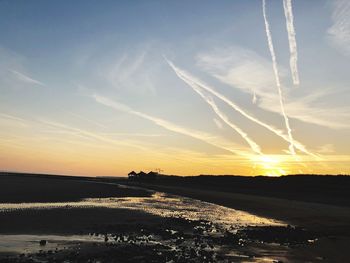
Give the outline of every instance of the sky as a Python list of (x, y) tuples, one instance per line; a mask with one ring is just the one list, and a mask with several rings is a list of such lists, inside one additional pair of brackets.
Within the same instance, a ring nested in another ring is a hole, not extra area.
[(80, 1), (12, 1), (1, 0), (0, 8), (0, 170), (96, 176), (126, 175), (130, 171), (162, 169), (163, 173), (183, 175), (215, 174), (266, 175), (272, 176), (301, 173), (326, 174), (350, 174), (350, 169), (350, 92), (350, 2), (346, 0), (329, 0), (307, 1), (300, 0), (174, 1), (107, 1), (88, 0)]

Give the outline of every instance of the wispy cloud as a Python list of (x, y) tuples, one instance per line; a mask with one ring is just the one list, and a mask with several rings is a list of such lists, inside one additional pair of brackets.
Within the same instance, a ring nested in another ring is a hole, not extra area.
[(111, 62), (107, 63), (100, 70), (100, 75), (107, 80), (107, 82), (115, 88), (119, 90), (127, 90), (128, 92), (140, 94), (156, 94), (156, 92), (149, 73), (154, 65), (149, 65), (152, 63), (147, 60), (147, 51), (129, 53), (124, 53), (117, 59)]
[[(275, 82), (273, 72), (270, 61), (260, 56), (253, 51), (238, 47), (231, 47), (229, 48), (223, 48), (197, 55), (197, 64), (204, 70), (222, 82), (238, 90), (251, 94), (256, 93), (257, 101), (257, 105), (262, 109), (280, 114), (279, 98), (275, 91)], [(288, 98), (285, 102), (285, 108), (288, 113), (289, 117), (308, 123), (322, 126), (333, 129), (350, 128), (350, 109), (348, 106), (344, 107), (340, 107), (336, 105), (322, 105), (318, 106), (318, 102), (327, 97), (330, 92), (323, 90), (313, 91), (309, 94), (306, 94), (301, 98), (294, 95), (295, 88), (284, 95)], [(279, 69), (281, 78), (285, 77), (285, 69), (280, 66)]]
[(257, 103), (257, 98), (256, 93), (254, 90), (253, 93), (252, 103), (255, 104)]
[(318, 153), (323, 154), (335, 153), (335, 148), (333, 144), (323, 144), (325, 145), (321, 145), (317, 150)]
[(86, 138), (100, 141), (106, 143), (118, 146), (124, 146), (137, 148), (143, 150), (148, 150), (140, 145), (140, 144), (128, 141), (129, 140), (117, 140), (111, 139), (107, 137), (94, 132), (88, 131), (87, 130), (75, 127), (62, 123), (55, 121), (44, 119), (39, 119), (38, 121), (43, 124), (68, 132), (73, 135), (81, 137), (86, 139)]
[[(289, 101), (285, 106), (288, 112), (289, 116), (302, 121), (306, 123), (314, 124), (332, 129), (350, 129), (350, 107), (346, 106), (342, 107), (334, 106), (332, 107), (327, 105), (326, 107), (323, 105), (317, 106), (317, 98), (311, 98), (308, 101), (308, 95), (304, 98), (297, 98), (293, 100), (289, 99)], [(261, 99), (259, 103), (260, 107), (267, 110), (278, 113), (280, 108), (275, 105), (276, 99), (267, 98), (265, 99)], [(315, 96), (320, 93), (323, 99), (327, 98), (322, 92), (315, 92)]]
[(8, 88), (15, 89), (26, 87), (46, 87), (46, 84), (38, 80), (34, 77), (29, 74), (26, 65), (29, 64), (24, 62), (29, 61), (24, 57), (11, 50), (6, 49), (0, 46), (0, 55), (1, 59), (0, 64), (0, 89), (4, 89)]
[(297, 47), (296, 36), (294, 24), (294, 19), (292, 7), (292, 0), (283, 0), (283, 4), (285, 17), (286, 21), (286, 27), (288, 35), (289, 46), (290, 52), (290, 67), (292, 75), (293, 83), (295, 85), (299, 85), (300, 80), (299, 79), (298, 67), (297, 62), (298, 58)]
[(28, 127), (28, 121), (24, 119), (20, 118), (16, 116), (11, 115), (3, 113), (0, 113), (0, 128), (1, 126), (6, 127), (11, 126), (15, 126), (23, 128), (24, 127)]
[(101, 135), (115, 136), (120, 137), (118, 136), (127, 137), (162, 137), (166, 136), (165, 134), (157, 133), (136, 133), (130, 132), (126, 133), (120, 132), (105, 132), (100, 134), (103, 134)]
[(244, 148), (213, 135), (200, 131), (198, 131), (180, 126), (165, 120), (134, 110), (129, 107), (128, 106), (97, 94), (92, 95), (96, 102), (97, 102), (113, 109), (135, 115), (150, 121), (159, 126), (173, 132), (191, 137), (199, 140), (211, 145), (222, 149), (241, 156), (251, 157), (251, 154)]
[[(218, 92), (207, 84), (191, 75), (187, 72), (174, 66), (174, 67), (177, 71), (179, 75), (185, 76), (186, 79), (189, 79), (198, 86), (212, 94), (221, 100), (248, 119), (264, 127), (272, 132), (286, 141), (290, 143), (290, 141), (289, 137), (280, 130), (258, 119), (243, 109), (231, 100), (229, 99), (225, 96)], [(298, 142), (299, 141), (294, 140), (294, 144), (296, 148), (303, 152), (315, 156), (305, 148), (305, 146)]]
[(202, 92), (202, 88), (190, 79), (185, 76), (178, 68), (176, 68), (172, 62), (168, 60), (166, 60), (170, 66), (175, 72), (177, 76), (190, 86), (212, 109), (220, 119), (240, 135), (250, 146), (253, 151), (254, 152), (258, 154), (262, 154), (260, 146), (255, 142), (239, 127), (231, 121), (229, 119), (217, 106), (213, 100), (210, 96), (206, 95)]
[(125, 53), (118, 59), (108, 73), (108, 78), (113, 82), (116, 84), (119, 82), (121, 82), (125, 81), (131, 77), (134, 73), (138, 71), (144, 62), (145, 56), (146, 54), (143, 52), (134, 58), (130, 58), (130, 56)]
[(86, 122), (90, 123), (98, 127), (105, 129), (107, 128), (106, 126), (98, 122), (91, 119), (85, 117), (79, 114), (77, 114), (73, 112), (67, 112), (71, 115)]
[(265, 0), (262, 0), (262, 5), (265, 28), (268, 42), (268, 45), (271, 56), (276, 83), (277, 88), (279, 97), (279, 102), (281, 110), (285, 123), (285, 124), (289, 138), (290, 143), (289, 147), (290, 153), (294, 155), (295, 153), (294, 144), (294, 140), (292, 134), (292, 133), (289, 122), (288, 116), (286, 113), (284, 103), (284, 99), (281, 87), (277, 62), (273, 44), (272, 37), (269, 24), (267, 17), (266, 10), (266, 4)]
[(333, 10), (332, 11), (332, 20), (333, 24), (327, 31), (330, 42), (337, 48), (350, 57), (350, 1), (346, 0), (333, 0), (332, 3)]
[(224, 128), (223, 125), (220, 120), (219, 120), (215, 118), (213, 120), (215, 124), (219, 129), (223, 129)]
[[(11, 128), (10, 125), (15, 127), (17, 132), (7, 132), (13, 130), (0, 129), (0, 144), (7, 147), (3, 149), (32, 149), (34, 145), (40, 144), (35, 152), (41, 151), (43, 147), (48, 147), (50, 150), (62, 147), (65, 149), (73, 149), (80, 152), (79, 156), (85, 155), (84, 147), (88, 147), (96, 150), (101, 149), (116, 152), (114, 153), (122, 152), (129, 148), (133, 149), (135, 153), (146, 153), (156, 157), (157, 160), (164, 160), (175, 159), (173, 155), (182, 154), (186, 150), (169, 151), (165, 148), (159, 149), (159, 145), (148, 142), (144, 139), (147, 137), (157, 137), (166, 136), (163, 134), (124, 133), (104, 133), (88, 130), (75, 125), (64, 123), (44, 117), (39, 117), (27, 119), (12, 115), (0, 113), (0, 127)], [(176, 155), (176, 159), (181, 160), (184, 162), (190, 157), (186, 159)], [(28, 131), (35, 135), (27, 137)]]
[(45, 84), (26, 75), (25, 74), (15, 70), (10, 69), (9, 71), (19, 80), (22, 82), (29, 84), (31, 84), (45, 87), (46, 86)]
[[(203, 52), (197, 55), (197, 63), (199, 67), (224, 83), (234, 86), (235, 88), (247, 93), (258, 96), (256, 98), (268, 96), (272, 98), (277, 98), (274, 75), (271, 69), (271, 62), (252, 51), (241, 47), (234, 46), (232, 47), (216, 49), (209, 52)], [(285, 73), (284, 69), (278, 68), (281, 70), (280, 75), (283, 77)]]

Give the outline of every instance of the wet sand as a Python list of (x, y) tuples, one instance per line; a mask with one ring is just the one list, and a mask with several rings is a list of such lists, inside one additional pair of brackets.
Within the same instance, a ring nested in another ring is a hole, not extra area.
[[(309, 241), (316, 238), (315, 234), (299, 228), (294, 228), (276, 224), (270, 225), (269, 221), (257, 221), (253, 216), (249, 221), (225, 226), (211, 221), (190, 219), (182, 217), (155, 216), (148, 213), (138, 211), (118, 209), (104, 209), (74, 208), (70, 210), (62, 208), (55, 209), (7, 211), (3, 214), (10, 219), (18, 218), (17, 222), (12, 220), (1, 231), (10, 233), (0, 235), (0, 239), (7, 240), (13, 244), (19, 243), (19, 248), (10, 250), (5, 248), (0, 255), (0, 262), (61, 262), (65, 260), (72, 262), (212, 262), (272, 262), (296, 262), (295, 259), (308, 260), (315, 259), (315, 255), (291, 255), (292, 248), (305, 247), (310, 245)], [(191, 211), (191, 200), (185, 199), (186, 203)], [(0, 223), (4, 223), (4, 216), (1, 217)], [(45, 240), (45, 245), (40, 245), (41, 240)], [(22, 224), (28, 220), (28, 227)], [(52, 236), (53, 232), (60, 236)], [(30, 232), (33, 236), (26, 236)], [(24, 240), (26, 246), (22, 248)]]
[[(348, 251), (350, 251), (350, 208), (346, 206), (337, 206), (311, 202), (306, 202), (254, 195), (203, 190), (184, 187), (166, 186), (147, 183), (136, 183), (136, 185), (142, 185), (147, 188), (197, 199), (248, 212), (256, 215), (280, 220), (288, 224), (300, 227), (312, 232), (318, 237), (316, 242), (312, 245), (293, 248), (289, 253), (289, 258), (293, 258), (299, 262), (303, 262), (302, 258), (306, 258), (312, 255), (317, 255), (312, 262), (348, 262)], [(133, 184), (129, 182), (124, 181), (124, 183)]]
[(65, 176), (18, 174), (0, 174), (0, 203), (11, 203), (34, 202), (53, 202), (78, 201), (84, 198), (136, 196), (134, 197), (149, 196), (149, 193), (140, 189), (122, 188), (115, 184), (108, 184), (99, 182), (93, 178), (82, 177), (78, 178)]
[(146, 222), (150, 224), (155, 222), (159, 222), (159, 218), (150, 214), (145, 213), (141, 211), (136, 211), (125, 209), (93, 208), (78, 208), (73, 208), (34, 209), (28, 209), (9, 211), (0, 213), (0, 234), (61, 234), (65, 235), (78, 234), (88, 234), (94, 231), (95, 227), (101, 230), (110, 226), (122, 224), (133, 224), (141, 222)]
[(193, 198), (208, 202), (217, 204), (252, 213), (261, 216), (281, 220), (292, 225), (296, 225), (309, 228), (315, 231), (325, 231), (331, 234), (341, 233), (350, 235), (350, 207), (339, 206), (316, 203), (291, 200), (253, 195), (204, 190), (183, 187), (165, 186), (146, 183), (142, 184), (137, 184), (151, 189)]

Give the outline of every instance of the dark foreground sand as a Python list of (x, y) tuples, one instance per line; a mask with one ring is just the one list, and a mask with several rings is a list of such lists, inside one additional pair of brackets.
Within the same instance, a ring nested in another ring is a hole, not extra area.
[(65, 235), (74, 234), (88, 234), (96, 230), (100, 231), (111, 226), (122, 224), (136, 224), (142, 222), (146, 222), (150, 224), (155, 222), (159, 222), (159, 218), (142, 212), (124, 209), (94, 208), (54, 208), (52, 209), (27, 209), (4, 212), (0, 212), (0, 234), (61, 234)]
[(138, 197), (151, 195), (146, 191), (127, 188), (121, 188), (117, 185), (113, 184), (100, 183), (93, 178), (77, 178), (65, 176), (42, 175), (4, 174), (0, 174), (0, 203), (11, 203), (34, 202), (57, 202), (78, 201), (84, 198), (111, 197), (122, 197), (133, 196)]
[(242, 194), (196, 189), (183, 187), (163, 186), (146, 183), (142, 183), (143, 186), (151, 189), (193, 198), (221, 205), (232, 208), (249, 212), (257, 215), (284, 221), (290, 224), (308, 228), (314, 231), (320, 231), (327, 234), (343, 234), (350, 235), (350, 208), (341, 206), (329, 205), (325, 204), (299, 201), (253, 195)]
[[(295, 255), (306, 256), (298, 262), (303, 262), (308, 255), (318, 255), (318, 259), (314, 259), (309, 262), (349, 262), (350, 240), (350, 208), (347, 206), (337, 206), (311, 202), (306, 202), (262, 196), (203, 190), (186, 187), (180, 187), (159, 185), (147, 183), (133, 183), (125, 182), (123, 183), (140, 185), (155, 190), (193, 198), (248, 212), (254, 214), (265, 217), (277, 219), (292, 225), (297, 226), (312, 232), (319, 238), (312, 246), (302, 246), (293, 249), (291, 253)], [(295, 258), (291, 260), (291, 255), (289, 255), (289, 259), (284, 260), (290, 262), (295, 262)]]
[[(280, 226), (250, 227), (238, 230), (234, 229), (230, 230), (223, 229), (209, 221), (159, 217), (136, 211), (122, 209), (78, 208), (71, 209), (57, 208), (48, 210), (26, 210), (7, 212), (0, 215), (0, 234), (51, 234), (69, 235), (73, 234), (98, 236), (104, 238), (106, 241), (80, 242), (71, 244), (67, 243), (64, 248), (47, 250), (43, 245), (40, 251), (22, 254), (0, 253), (0, 262), (136, 262), (260, 262), (265, 259), (269, 262), (303, 262), (317, 259), (313, 245), (308, 241), (316, 238), (315, 233), (296, 228)], [(34, 241), (39, 249), (39, 243), (44, 237), (47, 242), (51, 242), (49, 237), (38, 236)]]

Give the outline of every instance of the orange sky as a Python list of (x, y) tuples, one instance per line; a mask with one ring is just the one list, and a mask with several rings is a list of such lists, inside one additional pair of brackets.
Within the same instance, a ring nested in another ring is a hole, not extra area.
[(350, 29), (350, 1), (335, 1), (319, 0), (316, 5), (313, 1), (295, 1), (291, 7), (278, 1), (249, 1), (201, 1), (200, 5), (193, 1), (108, 1), (87, 5), (82, 1), (74, 1), (68, 4), (63, 1), (8, 1), (0, 6), (0, 170), (79, 175), (125, 175), (130, 171), (162, 169), (166, 174), (191, 175), (205, 174), (278, 175), (299, 173), (350, 174), (350, 95), (349, 91)]

